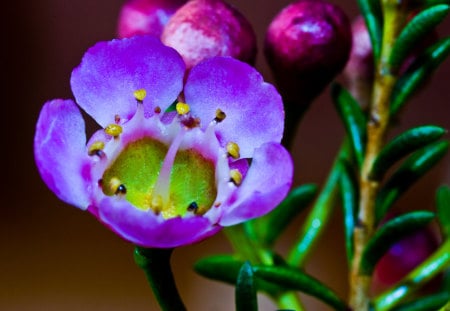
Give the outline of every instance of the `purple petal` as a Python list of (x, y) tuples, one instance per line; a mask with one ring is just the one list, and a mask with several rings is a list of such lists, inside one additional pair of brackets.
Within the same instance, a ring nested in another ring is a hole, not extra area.
[(71, 82), (72, 90), (78, 104), (101, 125), (105, 126), (114, 121), (115, 114), (122, 118), (130, 119), (136, 110), (136, 101), (133, 92), (144, 87), (147, 93), (144, 103), (144, 109), (147, 116), (153, 115), (154, 107), (159, 106), (163, 111), (176, 99), (182, 89), (183, 78), (185, 69), (184, 62), (177, 52), (171, 48), (164, 46), (157, 38), (150, 36), (137, 36), (132, 38), (98, 43), (86, 52), (79, 67), (75, 68), (72, 73)]
[(90, 207), (89, 209), (94, 216), (98, 217), (100, 221), (123, 238), (137, 245), (145, 247), (164, 248), (171, 248), (194, 243), (212, 235), (218, 232), (221, 228), (220, 226), (211, 224), (207, 218), (199, 216), (186, 217), (184, 218), (179, 217), (168, 219), (164, 219), (161, 215), (157, 216), (153, 211), (143, 211), (136, 208), (123, 198), (111, 197), (106, 197), (100, 202), (98, 207)]
[(264, 82), (262, 76), (252, 67), (235, 59), (223, 57), (216, 57), (207, 60), (194, 67), (189, 74), (184, 90), (186, 101), (191, 107), (193, 114), (199, 117), (202, 121), (202, 126), (206, 126), (214, 119), (217, 109), (223, 110), (226, 114), (226, 119), (218, 125), (216, 130), (222, 146), (231, 141), (239, 144), (241, 157), (252, 157), (254, 149), (269, 141), (279, 142), (282, 138), (284, 123), (284, 112), (281, 97), (273, 86)]
[(75, 103), (70, 100), (53, 100), (45, 104), (42, 109), (37, 124), (34, 145), (35, 160), (39, 171), (43, 179), (47, 185), (59, 198), (67, 203), (74, 205), (82, 209), (86, 209), (88, 205), (88, 185), (89, 181), (88, 164), (88, 160), (86, 150), (86, 141), (84, 121), (80, 112)]
[(256, 150), (250, 168), (243, 182), (235, 192), (223, 205), (224, 214), (218, 223), (222, 226), (229, 226), (254, 218), (259, 217), (267, 213), (277, 206), (284, 198), (287, 194), (292, 184), (293, 172), (293, 164), (289, 153), (279, 143), (266, 143)]

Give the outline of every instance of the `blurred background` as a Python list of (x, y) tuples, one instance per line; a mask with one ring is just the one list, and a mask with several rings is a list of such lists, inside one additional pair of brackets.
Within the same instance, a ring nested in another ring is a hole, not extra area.
[[(57, 98), (72, 98), (69, 82), (71, 70), (78, 65), (85, 50), (96, 42), (114, 38), (118, 12), (123, 0), (47, 0), (33, 1), (7, 1), (2, 20), (4, 38), (2, 64), (2, 83), (3, 105), (2, 138), (5, 143), (2, 148), (2, 171), (7, 173), (2, 182), (3, 195), (0, 217), (0, 310), (20, 311), (33, 310), (159, 310), (142, 272), (134, 265), (132, 253), (133, 246), (122, 240), (96, 221), (93, 217), (61, 202), (46, 187), (39, 177), (34, 163), (32, 147), (35, 123), (40, 109), (46, 100)], [(343, 136), (343, 130), (332, 105), (327, 91), (313, 105), (298, 130), (292, 154), (296, 165), (295, 184), (310, 182), (322, 183)], [(177, 249), (174, 253), (173, 262), (175, 276), (188, 309), (202, 311), (211, 310), (234, 310), (234, 287), (203, 279), (190, 269), (195, 261), (205, 255), (229, 252), (230, 248), (226, 240), (220, 234), (202, 243)], [(411, 103), (392, 134), (415, 125), (434, 123), (450, 129), (450, 106), (449, 99), (450, 61), (446, 60), (431, 82)], [(347, 269), (343, 245), (342, 218), (338, 208), (331, 224), (306, 267), (307, 271), (328, 284), (342, 296), (347, 297)], [(259, 51), (257, 67), (270, 82), (271, 76), (261, 52), (265, 29), (277, 12), (290, 2), (285, 0), (269, 1), (230, 1), (252, 22), (258, 37)], [(450, 182), (450, 157), (448, 156), (397, 203), (398, 208), (434, 208), (434, 190), (438, 185)], [(277, 246), (280, 253), (286, 253), (287, 245), (295, 239), (302, 218), (289, 227)], [(357, 14), (356, 1), (343, 0), (333, 2), (343, 8), (352, 20)], [(305, 303), (307, 310), (329, 310), (323, 304), (306, 296)], [(268, 299), (261, 297), (261, 310), (276, 310)], [(439, 29), (440, 35), (449, 35), (450, 21), (449, 17)]]

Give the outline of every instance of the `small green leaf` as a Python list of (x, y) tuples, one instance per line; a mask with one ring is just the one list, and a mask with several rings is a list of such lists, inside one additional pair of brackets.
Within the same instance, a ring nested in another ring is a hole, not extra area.
[(447, 185), (443, 185), (437, 190), (436, 197), (437, 214), (440, 226), (445, 237), (450, 238), (450, 187)]
[[(245, 261), (237, 259), (231, 255), (214, 255), (212, 256), (203, 258), (197, 261), (194, 266), (194, 270), (199, 274), (210, 279), (224, 282), (230, 284), (235, 285), (241, 268)], [(277, 286), (263, 280), (256, 279), (255, 282), (257, 289), (265, 292), (273, 296), (279, 294), (282, 290)]]
[(440, 292), (423, 297), (422, 297), (401, 305), (392, 309), (391, 311), (424, 311), (437, 310), (443, 306), (449, 301), (450, 297), (450, 293), (446, 292)]
[(345, 241), (346, 245), (347, 259), (350, 264), (353, 258), (353, 232), (355, 224), (355, 217), (357, 209), (358, 199), (358, 186), (355, 178), (349, 163), (342, 160), (342, 167), (343, 171), (341, 176), (340, 185), (344, 218)]
[(370, 177), (373, 180), (381, 180), (387, 170), (395, 163), (402, 158), (410, 153), (435, 141), (442, 137), (446, 132), (446, 130), (440, 127), (432, 125), (426, 125), (411, 129), (399, 135), (389, 142), (381, 151), (374, 162), (371, 170)]
[(376, 222), (380, 221), (381, 219), (396, 200), (418, 180), (436, 164), (447, 152), (449, 145), (449, 141), (441, 141), (430, 144), (415, 152), (403, 162), (403, 163), (391, 177), (379, 192), (376, 201), (376, 208), (375, 212), (376, 216)]
[(403, 61), (414, 46), (420, 40), (431, 31), (443, 20), (450, 10), (449, 6), (444, 4), (439, 4), (426, 9), (415, 16), (405, 27), (400, 34), (394, 45), (389, 58), (389, 64), (394, 68), (399, 68)]
[(376, 60), (378, 60), (380, 56), (381, 46), (380, 42), (381, 42), (382, 33), (381, 28), (381, 7), (380, 5), (381, 1), (373, 0), (358, 0), (358, 4), (362, 15), (364, 17), (365, 23), (367, 27), (371, 42), (374, 58)]
[(404, 237), (426, 225), (435, 217), (434, 213), (427, 211), (415, 211), (397, 217), (388, 221), (378, 229), (368, 243), (363, 252), (360, 269), (363, 274), (371, 275), (378, 261), (389, 249), (393, 245), (399, 241)]
[(267, 245), (272, 245), (280, 235), (287, 227), (290, 222), (295, 219), (295, 217), (309, 205), (316, 196), (318, 189), (317, 185), (313, 184), (305, 184), (293, 189), (283, 201), (279, 204), (277, 208), (267, 215), (256, 219), (250, 222), (256, 232), (258, 240)]
[(392, 116), (396, 115), (406, 102), (414, 93), (431, 75), (439, 65), (441, 63), (445, 60), (450, 53), (450, 37), (442, 39), (427, 49), (410, 67), (405, 74), (400, 77), (394, 88), (391, 101), (390, 112)]
[(242, 266), (237, 277), (237, 281), (235, 290), (236, 304), (236, 311), (257, 311), (258, 309), (257, 299), (254, 279), (252, 267), (247, 260)]
[(257, 277), (276, 284), (287, 289), (293, 290), (297, 290), (315, 297), (333, 307), (337, 310), (348, 310), (348, 308), (344, 301), (336, 295), (333, 291), (316, 279), (295, 268), (287, 266), (262, 266), (258, 265), (253, 267), (253, 271)]
[(350, 138), (355, 156), (360, 167), (364, 158), (366, 125), (365, 122), (365, 116), (357, 102), (348, 91), (338, 84), (334, 84), (332, 87), (332, 96), (337, 110), (346, 129), (347, 133)]

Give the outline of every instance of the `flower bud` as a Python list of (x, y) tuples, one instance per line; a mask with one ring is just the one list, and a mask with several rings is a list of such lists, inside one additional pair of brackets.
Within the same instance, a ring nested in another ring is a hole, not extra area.
[(373, 54), (370, 37), (363, 17), (359, 16), (352, 22), (352, 31), (353, 43), (349, 59), (344, 70), (344, 74), (348, 82), (350, 91), (354, 97), (358, 100), (363, 107), (367, 107), (371, 97), (373, 80), (374, 78), (374, 63)]
[(388, 251), (379, 261), (375, 268), (372, 281), (372, 290), (375, 295), (380, 293), (387, 289), (399, 281), (422, 262), (437, 249), (438, 245), (437, 238), (429, 228), (417, 230), (417, 231), (402, 239), (391, 247)]
[(256, 54), (256, 36), (249, 22), (235, 8), (220, 0), (192, 0), (180, 8), (170, 19), (165, 27), (161, 38), (164, 44), (174, 48), (180, 53), (189, 69), (204, 59), (216, 56), (230, 56), (253, 65)]
[(129, 0), (122, 6), (119, 17), (117, 33), (119, 38), (130, 37), (136, 35), (149, 34), (160, 37), (164, 26), (177, 9), (184, 4), (187, 0)]
[(285, 102), (297, 105), (308, 105), (324, 88), (344, 67), (347, 61), (351, 47), (351, 29), (348, 19), (342, 10), (334, 5), (322, 0), (301, 0), (293, 3), (282, 10), (272, 21), (266, 34), (265, 43), (265, 54)]

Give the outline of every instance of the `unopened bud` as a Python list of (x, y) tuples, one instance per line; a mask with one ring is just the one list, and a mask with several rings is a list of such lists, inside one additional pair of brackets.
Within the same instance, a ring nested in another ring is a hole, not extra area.
[(285, 102), (293, 104), (309, 104), (344, 67), (348, 59), (351, 47), (351, 29), (348, 19), (342, 10), (334, 5), (322, 0), (299, 0), (286, 7), (274, 18), (267, 31), (265, 42), (265, 54), (281, 93)]
[(129, 0), (122, 6), (119, 17), (117, 33), (119, 38), (130, 37), (136, 35), (149, 34), (160, 37), (164, 26), (177, 9), (184, 4), (187, 0)]
[(184, 60), (188, 70), (204, 59), (216, 56), (230, 56), (253, 65), (256, 54), (256, 39), (255, 34), (249, 22), (235, 8), (220, 0), (192, 0), (187, 3), (178, 10), (170, 19), (165, 27), (161, 38), (163, 43), (174, 48), (180, 53)]

